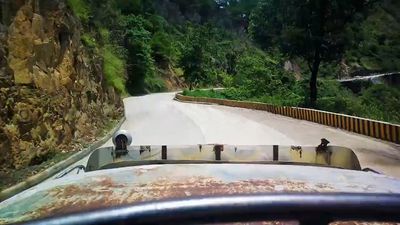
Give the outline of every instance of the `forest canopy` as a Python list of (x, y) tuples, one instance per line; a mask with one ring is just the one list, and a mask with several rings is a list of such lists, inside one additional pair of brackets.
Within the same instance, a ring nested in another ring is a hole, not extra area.
[(328, 1), (314, 0), (305, 2), (297, 0), (196, 0), (192, 1), (180, 0), (88, 0), (84, 1), (68, 0), (69, 6), (83, 22), (85, 33), (82, 37), (83, 43), (88, 47), (103, 54), (105, 74), (110, 84), (114, 86), (122, 93), (128, 93), (132, 95), (171, 90), (170, 80), (178, 81), (171, 88), (184, 88), (225, 87), (226, 90), (216, 93), (204, 91), (186, 92), (193, 95), (215, 95), (223, 98), (261, 101), (281, 105), (309, 107), (396, 122), (400, 121), (400, 96), (398, 87), (385, 84), (374, 85), (367, 83), (354, 84), (359, 86), (358, 91), (354, 92), (338, 82), (338, 78), (389, 72), (396, 72), (400, 70), (399, 55), (400, 26), (398, 12), (400, 5), (398, 1), (390, 0), (332, 0)]

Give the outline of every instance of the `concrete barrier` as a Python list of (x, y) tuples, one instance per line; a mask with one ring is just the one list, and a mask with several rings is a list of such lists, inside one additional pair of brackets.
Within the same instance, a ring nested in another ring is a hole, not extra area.
[(341, 129), (375, 138), (400, 144), (400, 125), (358, 117), (324, 111), (306, 108), (279, 106), (268, 104), (255, 102), (251, 102), (231, 100), (200, 97), (185, 96), (179, 93), (177, 93), (174, 99), (185, 102), (196, 102), (216, 104), (234, 107), (261, 110), (290, 117), (301, 120), (305, 120)]
[(125, 121), (125, 117), (120, 120), (118, 124), (101, 139), (97, 141), (88, 147), (76, 153), (65, 160), (60, 162), (49, 168), (37, 174), (26, 179), (26, 180), (6, 189), (0, 192), (0, 202), (1, 202), (27, 189), (36, 185), (53, 176), (61, 171), (65, 169), (69, 166), (83, 158), (99, 147), (106, 143), (112, 136), (121, 126), (124, 121)]

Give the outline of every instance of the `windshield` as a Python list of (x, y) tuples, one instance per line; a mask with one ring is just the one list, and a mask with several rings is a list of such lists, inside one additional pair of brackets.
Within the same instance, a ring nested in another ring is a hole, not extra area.
[[(249, 194), (259, 190), (277, 192), (291, 188), (264, 188), (274, 182), (331, 186), (335, 192), (399, 192), (400, 164), (400, 2), (395, 0), (311, 0), (307, 1), (271, 0), (0, 0), (0, 224), (35, 219), (46, 204), (56, 205), (56, 192), (66, 192), (62, 209), (74, 204), (74, 185), (81, 182), (85, 189), (118, 170), (140, 171), (147, 166), (160, 165), (181, 170), (190, 165), (187, 171), (176, 175), (185, 179), (190, 176), (189, 172), (209, 168), (197, 177), (193, 190), (206, 179), (214, 179), (228, 185), (244, 182), (250, 189), (234, 188), (233, 194)], [(126, 186), (133, 185), (142, 192), (148, 178), (137, 175), (138, 183), (118, 180), (121, 189), (110, 195), (126, 193)], [(154, 200), (144, 197), (100, 206), (108, 206)], [(212, 175), (211, 170), (224, 175), (239, 171), (231, 180)], [(94, 195), (100, 195), (101, 190), (109, 193), (113, 187), (101, 183)], [(321, 180), (314, 172), (322, 170), (321, 176), (333, 176), (331, 180)], [(56, 207), (46, 216), (57, 215), (63, 210)], [(264, 175), (254, 178), (247, 171), (258, 171)], [(161, 172), (151, 177), (152, 182), (162, 178)], [(262, 188), (251, 182), (252, 178), (260, 180)], [(304, 192), (321, 191), (317, 188), (300, 189)], [(304, 168), (308, 172), (298, 173), (292, 169)], [(278, 167), (280, 173), (272, 173), (270, 169)], [(30, 208), (21, 203), (28, 201), (33, 204)], [(380, 188), (374, 178), (382, 180)], [(199, 191), (198, 195), (214, 194)]]
[(122, 167), (133, 166), (157, 164), (207, 164), (214, 163), (259, 164), (275, 164), (300, 165), (341, 168), (351, 170), (361, 170), (360, 164), (356, 156), (352, 150), (346, 148), (333, 146), (328, 148), (324, 151), (316, 151), (316, 147), (286, 146), (255, 146), (210, 145), (188, 146), (175, 146), (170, 146), (138, 146), (130, 146), (124, 154), (118, 154), (117, 148), (110, 147), (97, 149), (90, 154), (85, 169), (86, 172)]

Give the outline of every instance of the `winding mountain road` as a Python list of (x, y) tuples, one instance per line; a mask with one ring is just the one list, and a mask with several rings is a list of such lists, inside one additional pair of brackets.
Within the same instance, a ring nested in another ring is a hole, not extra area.
[[(173, 100), (175, 93), (161, 93), (135, 97), (124, 98), (126, 120), (121, 128), (129, 131), (133, 136), (133, 145), (172, 145), (211, 144), (218, 143), (222, 144), (253, 145), (308, 145), (317, 146), (322, 138), (328, 139), (332, 145), (349, 147), (355, 151), (363, 167), (369, 167), (388, 175), (400, 178), (400, 146), (395, 144), (307, 121), (299, 120), (262, 111), (214, 105), (184, 103)], [(104, 146), (113, 145), (110, 139)]]

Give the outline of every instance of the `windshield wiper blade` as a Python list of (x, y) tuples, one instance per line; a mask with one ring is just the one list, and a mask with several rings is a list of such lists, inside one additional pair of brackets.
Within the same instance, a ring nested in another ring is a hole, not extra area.
[(78, 165), (74, 167), (73, 167), (70, 169), (56, 176), (55, 179), (57, 179), (61, 178), (75, 170), (78, 169), (77, 172), (78, 175), (80, 170), (81, 170), (85, 171), (86, 169), (86, 167), (82, 165)]

